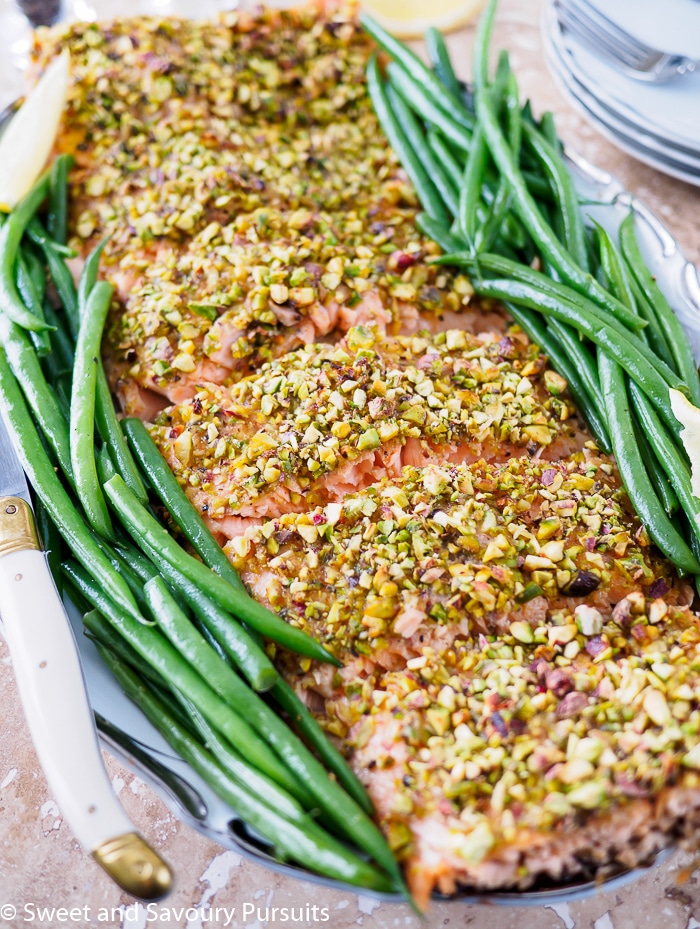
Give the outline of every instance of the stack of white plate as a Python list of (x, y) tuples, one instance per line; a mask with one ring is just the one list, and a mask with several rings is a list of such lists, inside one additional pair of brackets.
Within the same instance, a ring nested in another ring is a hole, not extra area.
[[(553, 0), (546, 0), (543, 15), (543, 35), (547, 62), (561, 89), (572, 104), (610, 140), (633, 156), (665, 173), (700, 187), (700, 73), (687, 74), (664, 83), (644, 82), (626, 75), (609, 59), (599, 57), (576, 37), (562, 28), (558, 20)], [(691, 0), (588, 0), (609, 18), (647, 44), (664, 51), (700, 59), (700, 3)]]

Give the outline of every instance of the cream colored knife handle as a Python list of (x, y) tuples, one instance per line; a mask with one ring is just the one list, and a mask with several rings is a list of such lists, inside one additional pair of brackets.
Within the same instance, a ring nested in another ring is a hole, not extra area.
[(0, 498), (0, 614), (27, 723), (45, 776), (58, 806), (78, 841), (125, 891), (143, 899), (158, 899), (169, 891), (172, 876), (167, 866), (138, 834), (116, 798), (104, 767), (72, 630), (43, 553), (37, 543), (31, 510), (21, 498)]

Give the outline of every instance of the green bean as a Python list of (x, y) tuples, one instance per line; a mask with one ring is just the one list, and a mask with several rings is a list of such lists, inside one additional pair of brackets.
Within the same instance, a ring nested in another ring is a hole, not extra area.
[(183, 657), (157, 629), (146, 623), (140, 613), (137, 618), (126, 615), (104, 592), (100, 584), (95, 581), (75, 562), (69, 561), (61, 565), (64, 574), (90, 603), (103, 614), (139, 655), (166, 679), (170, 686), (177, 688), (191, 700), (211, 723), (234, 744), (245, 745), (246, 754), (251, 762), (295, 795), (307, 797), (305, 789), (292, 778), (287, 769), (270, 748), (238, 713), (216, 694)]
[(315, 659), (338, 665), (338, 661), (318, 642), (299, 630), (286, 624), (283, 620), (243, 593), (182, 549), (178, 544), (138, 500), (120, 476), (116, 475), (104, 487), (112, 505), (127, 530), (139, 547), (144, 543), (157, 552), (161, 560), (164, 560), (194, 583), (199, 585), (203, 592), (225, 609), (267, 637), (291, 650)]
[[(137, 668), (140, 676), (158, 686), (164, 686), (164, 679), (151, 665), (141, 659), (139, 655), (126, 640), (107, 619), (99, 609), (89, 609), (83, 615), (83, 624), (86, 630), (92, 638), (113, 652), (122, 660)], [(85, 599), (86, 603), (89, 607), (89, 602)], [(72, 584), (72, 589), (77, 589)]]
[(308, 821), (309, 815), (295, 798), (281, 788), (271, 779), (246, 763), (239, 753), (209, 725), (202, 715), (190, 701), (176, 693), (182, 703), (183, 709), (192, 722), (199, 737), (229, 775), (261, 797), (289, 821), (303, 824)]
[(390, 80), (386, 88), (387, 98), (389, 103), (409, 145), (423, 166), (428, 177), (432, 182), (448, 212), (455, 216), (457, 210), (458, 198), (457, 191), (449, 176), (440, 163), (434, 156), (422, 129), (413, 113), (406, 104), (398, 90), (391, 83), (392, 65), (388, 69)]
[(643, 464), (636, 451), (636, 439), (622, 367), (604, 352), (599, 354), (599, 367), (602, 390), (607, 402), (609, 431), (613, 450), (624, 485), (633, 507), (646, 527), (648, 534), (663, 553), (678, 567), (690, 573), (700, 574), (700, 564), (664, 511)]
[(222, 698), (245, 717), (259, 733), (277, 752), (295, 772), (322, 806), (326, 792), (324, 784), (319, 788), (314, 785), (318, 777), (326, 779), (320, 767), (300, 741), (290, 731), (267, 705), (241, 681), (225, 662), (216, 656), (180, 610), (160, 577), (154, 577), (146, 583), (144, 589), (153, 613), (167, 638)]
[(54, 394), (47, 383), (36, 354), (31, 345), (27, 333), (0, 312), (0, 341), (6, 357), (42, 432), (45, 436), (60, 468), (67, 477), (72, 480), (72, 470), (68, 424)]
[[(156, 566), (148, 556), (134, 546), (130, 538), (118, 531), (118, 537), (116, 542), (112, 543), (114, 549), (119, 555), (139, 576), (144, 583), (160, 573), (160, 567), (164, 566), (162, 561)], [(169, 580), (168, 575), (162, 572), (162, 576)]]
[(424, 38), (429, 57), (436, 75), (449, 94), (456, 99), (462, 99), (463, 89), (453, 69), (448, 49), (443, 36), (436, 28), (430, 27), (426, 32)]
[(602, 273), (604, 286), (608, 288), (612, 294), (634, 312), (638, 312), (636, 300), (632, 289), (630, 280), (618, 250), (610, 236), (602, 225), (594, 221), (594, 225), (599, 247), (600, 269)]
[[(503, 49), (499, 51), (495, 75), (494, 79), (491, 85), (492, 98), (499, 113), (504, 110), (506, 105), (505, 94), (510, 80), (513, 76), (510, 64), (510, 56), (507, 50)], [(474, 67), (479, 67), (479, 63), (475, 59)]]
[[(390, 98), (380, 74), (376, 54), (368, 62), (367, 73), (368, 90), (380, 123), (386, 134), (392, 147), (398, 155), (407, 173), (426, 212), (437, 221), (444, 224), (449, 223), (449, 218), (443, 206), (441, 198), (418, 156), (413, 150), (406, 137), (394, 107), (398, 103), (399, 97)], [(399, 107), (406, 107), (401, 100)]]
[(50, 275), (53, 281), (65, 312), (73, 339), (77, 338), (79, 323), (76, 289), (70, 272), (63, 257), (56, 250), (52, 241), (47, 234), (38, 218), (33, 217), (27, 227), (27, 232), (31, 240), (41, 248), (48, 265)]
[(205, 625), (195, 616), (191, 616), (191, 620), (193, 625), (219, 658), (226, 663), (230, 665), (232, 664), (223, 648)]
[(90, 254), (86, 260), (80, 278), (78, 288), (77, 297), (79, 316), (83, 314), (89, 295), (98, 279), (99, 266), (102, 253), (107, 243), (108, 239), (104, 238)]
[(46, 289), (46, 273), (44, 264), (37, 254), (36, 250), (28, 246), (24, 246), (20, 251), (24, 258), (35, 291), (39, 300), (43, 305)]
[[(45, 312), (46, 276), (44, 265), (31, 248), (27, 247), (19, 252), (18, 259), (23, 257), (29, 279), (23, 293), (18, 275), (18, 290), (28, 308), (40, 318), (47, 322), (47, 317)], [(52, 332), (39, 333), (30, 331), (30, 337), (38, 354), (43, 358), (50, 356), (52, 349)], [(30, 302), (35, 299), (34, 305)], [(17, 271), (19, 275), (19, 262)], [(49, 326), (53, 325), (49, 320)]]
[[(535, 244), (549, 264), (557, 271), (564, 281), (580, 293), (621, 319), (620, 304), (606, 292), (591, 275), (580, 268), (553, 234), (551, 227), (547, 224), (529, 190), (520, 170), (517, 159), (512, 152), (502, 131), (493, 105), (488, 93), (476, 93), (476, 106), (478, 121), (483, 128), (492, 157), (502, 175), (508, 179), (510, 185), (513, 205), (531, 236)], [(497, 0), (490, 0), (481, 21), (483, 25), (477, 51), (485, 57), (490, 35), (490, 31)]]
[(392, 75), (392, 83), (400, 91), (403, 98), (416, 113), (431, 126), (439, 129), (446, 138), (460, 149), (466, 152), (471, 148), (472, 133), (453, 121), (452, 116), (447, 114), (426, 97), (423, 90), (406, 72), (403, 68), (397, 68)]
[(363, 27), (390, 56), (399, 63), (409, 79), (413, 81), (436, 110), (443, 112), (455, 123), (466, 130), (467, 136), (473, 131), (475, 124), (474, 116), (468, 112), (464, 104), (461, 93), (453, 95), (421, 60), (418, 56), (379, 25), (376, 21), (366, 14), (361, 14), (360, 21)]
[(305, 704), (286, 680), (280, 676), (272, 689), (271, 695), (288, 716), (291, 722), (328, 770), (334, 774), (341, 785), (369, 816), (374, 813), (371, 801), (366, 791), (343, 756), (331, 742)]
[(460, 189), (458, 216), (460, 230), (471, 251), (475, 251), (476, 232), (478, 220), (477, 213), (480, 202), (480, 193), (483, 181), (488, 151), (484, 134), (478, 126), (473, 136), (473, 144), (468, 156)]
[(646, 396), (635, 384), (631, 382), (630, 387), (631, 399), (645, 435), (678, 498), (679, 503), (687, 515), (689, 524), (696, 539), (700, 542), (700, 501), (694, 494), (691, 482), (691, 474), (687, 461), (669, 434)]
[[(151, 611), (163, 633), (178, 651), (198, 672), (211, 688), (235, 710), (243, 715), (266, 739), (265, 722), (261, 726), (260, 719), (265, 720), (274, 714), (260, 699), (208, 645), (180, 608), (161, 577), (155, 573), (142, 587)], [(283, 759), (285, 754), (278, 749), (278, 753)], [(267, 739), (275, 747), (275, 741)]]
[(147, 493), (121, 428), (121, 424), (116, 412), (102, 362), (98, 356), (96, 375), (95, 420), (100, 437), (109, 449), (116, 469), (143, 504), (148, 500)]
[(150, 561), (131, 547), (119, 543), (116, 547), (117, 552), (138, 572), (143, 581), (147, 581), (159, 572), (177, 594), (181, 596), (208, 634), (213, 637), (229, 661), (237, 667), (257, 692), (264, 692), (270, 689), (278, 679), (278, 673), (264, 650), (251, 633), (214, 601), (203, 594), (199, 587), (158, 556), (156, 552), (144, 544), (144, 549)]
[(0, 351), (0, 399), (13, 446), (19, 457), (27, 477), (65, 541), (75, 556), (89, 572), (100, 578), (100, 584), (119, 606), (131, 616), (139, 616), (135, 601), (125, 582), (113, 568), (109, 561), (94, 540), (60, 481), (45, 451), (4, 353)]
[[(90, 609), (90, 604), (86, 602), (87, 609), (83, 614), (83, 623), (86, 637), (93, 641), (101, 655), (100, 646), (111, 653), (122, 662), (131, 667), (141, 680), (148, 683), (156, 695), (167, 703), (172, 714), (194, 739), (198, 739), (199, 735), (192, 721), (181, 706), (181, 697), (170, 689), (162, 676), (149, 665), (142, 660), (138, 654), (114, 628), (99, 610)], [(77, 592), (73, 585), (70, 594)]]
[(429, 127), (427, 134), (427, 140), (434, 157), (438, 159), (446, 172), (455, 189), (458, 189), (461, 183), (463, 172), (459, 165), (443, 135), (438, 131)]
[[(16, 274), (16, 285), (18, 293), (26, 308), (37, 318), (45, 322), (43, 307), (41, 297), (37, 292), (25, 258), (21, 249), (17, 253)], [(30, 338), (38, 355), (44, 357), (51, 352), (50, 332), (46, 329), (42, 331), (29, 331)]]
[(85, 614), (92, 609), (91, 605), (87, 600), (65, 575), (61, 565), (61, 574), (65, 595), (81, 614)]
[[(116, 571), (123, 577), (134, 597), (140, 610), (144, 617), (143, 621), (149, 625), (156, 625), (155, 617), (148, 619), (146, 614), (149, 614), (149, 607), (143, 591), (143, 584), (139, 575), (131, 567), (116, 551), (112, 546), (102, 544), (102, 540), (95, 534), (95, 539)], [(106, 460), (111, 464), (108, 453), (104, 447), (102, 461)], [(98, 469), (101, 469), (100, 455), (98, 457)]]
[(622, 338), (633, 337), (630, 333), (620, 327), (619, 323), (637, 332), (646, 327), (646, 323), (623, 304), (616, 300), (617, 311), (610, 319), (599, 305), (583, 296), (579, 292), (563, 283), (556, 281), (528, 266), (500, 255), (484, 253), (479, 255), (478, 262), (467, 252), (459, 252), (441, 256), (434, 260), (436, 264), (465, 266), (472, 274), (488, 272), (508, 277), (538, 289), (544, 294), (570, 301), (578, 300), (601, 318), (616, 326), (622, 334)]
[(111, 479), (117, 472), (107, 447), (103, 444), (99, 451), (96, 454), (96, 465), (99, 482), (102, 485)]
[[(648, 441), (636, 417), (633, 415), (636, 444), (652, 485), (667, 516), (671, 518), (679, 511), (679, 501)], [(628, 390), (629, 386), (632, 382), (628, 382)]]
[[(506, 220), (510, 207), (510, 189), (506, 179), (501, 177), (494, 199), (490, 205), (486, 219), (479, 229), (476, 238), (476, 252), (488, 252), (492, 247), (503, 224)], [(519, 99), (514, 75), (509, 73), (505, 96), (506, 116), (508, 127), (508, 138), (512, 151), (519, 152), (521, 145), (521, 125)]]
[[(549, 182), (544, 178), (530, 171), (523, 169), (521, 173), (530, 193), (541, 201), (554, 202), (554, 196)], [(542, 202), (539, 207), (542, 208)]]
[[(626, 263), (622, 259), (614, 243), (604, 228), (595, 222), (595, 227), (599, 246), (600, 272), (602, 281), (615, 296), (637, 313), (642, 308), (644, 317), (649, 324), (639, 335), (672, 370), (674, 362), (653, 312), (649, 312), (644, 295), (640, 293), (635, 281), (630, 277)], [(669, 498), (664, 485), (661, 486), (664, 497)], [(666, 498), (666, 505), (673, 502)]]
[(473, 286), (480, 295), (516, 303), (555, 317), (571, 325), (589, 339), (609, 353), (645, 391), (672, 429), (678, 429), (678, 424), (673, 415), (668, 397), (668, 386), (679, 387), (679, 381), (671, 371), (664, 377), (658, 370), (661, 364), (644, 343), (630, 333), (624, 339), (612, 324), (612, 319), (607, 322), (575, 303), (543, 294), (528, 285), (506, 280), (474, 281)]
[(90, 523), (100, 535), (106, 538), (113, 538), (113, 529), (106, 502), (97, 476), (94, 449), (95, 407), (97, 373), (102, 335), (114, 287), (106, 282), (99, 282), (92, 290), (80, 326), (76, 348), (72, 382), (70, 428), (71, 461), (74, 475), (76, 492)]
[(63, 321), (52, 307), (49, 301), (44, 299), (44, 316), (54, 330), (50, 334), (53, 355), (55, 355), (58, 363), (58, 370), (72, 374), (74, 359), (74, 345), (72, 339), (66, 331), (63, 325)]
[(671, 308), (661, 290), (644, 262), (637, 240), (634, 227), (634, 214), (630, 212), (620, 226), (620, 240), (623, 256), (636, 282), (646, 298), (657, 320), (660, 329), (666, 336), (670, 351), (674, 359), (677, 372), (688, 387), (691, 399), (696, 406), (700, 404), (700, 381), (689, 340), (678, 318)]
[[(666, 335), (660, 328), (655, 314), (646, 297), (639, 287), (635, 279), (630, 274), (629, 281), (635, 301), (635, 305), (641, 317), (648, 323), (644, 332), (647, 342), (660, 358), (662, 358), (669, 367), (673, 368), (675, 363), (669, 347)], [(629, 271), (626, 261), (622, 266)]]
[[(472, 252), (476, 250), (477, 219), (481, 192), (492, 194), (491, 207), (495, 203), (496, 197), (485, 183), (485, 178), (488, 154), (485, 136), (478, 123), (472, 139), (472, 145), (467, 158), (462, 183), (460, 187), (459, 214), (459, 224), (467, 244)], [(508, 54), (500, 55), (496, 78), (492, 89), (486, 88), (487, 80), (486, 62), (476, 60), (475, 67), (483, 71), (481, 77), (485, 92), (491, 92), (495, 108), (500, 108), (510, 72)]]
[(508, 312), (533, 342), (539, 346), (550, 359), (555, 367), (567, 382), (568, 388), (578, 410), (586, 421), (599, 447), (608, 454), (611, 450), (605, 415), (598, 402), (598, 398), (589, 393), (577, 367), (571, 361), (567, 353), (559, 342), (553, 332), (548, 332), (538, 314), (513, 304), (506, 304)]
[(136, 675), (106, 652), (103, 658), (129, 698), (136, 703), (166, 740), (215, 792), (239, 811), (244, 820), (271, 843), (279, 854), (324, 875), (377, 891), (395, 890), (395, 884), (375, 867), (361, 859), (342, 844), (328, 835), (309, 817), (302, 827), (290, 821), (255, 791), (249, 789), (244, 782), (233, 779), (211, 754), (197, 744), (177, 722), (164, 704), (148, 692)]
[(206, 564), (235, 588), (247, 594), (245, 586), (208, 527), (166, 463), (144, 424), (139, 419), (127, 418), (121, 423), (131, 448), (144, 473), (148, 474), (150, 484), (176, 524)]
[(417, 228), (438, 244), (443, 251), (452, 253), (462, 248), (463, 244), (461, 240), (457, 238), (444, 226), (435, 220), (426, 213), (422, 212), (417, 214), (416, 221)]
[[(488, 91), (489, 81), (489, 64), (488, 60), (491, 34), (493, 26), (497, 4), (497, 0), (493, 0), (487, 6), (478, 21), (473, 51), (472, 69), (474, 85), (474, 101), (475, 107), (479, 96), (483, 96)], [(477, 127), (479, 122), (477, 115)]]
[(40, 498), (36, 497), (34, 509), (39, 537), (41, 541), (42, 550), (46, 553), (47, 561), (55, 584), (60, 594), (62, 594), (62, 577), (60, 569), (61, 561), (61, 538), (59, 532)]
[(66, 423), (69, 423), (70, 417), (70, 406), (72, 386), (72, 375), (61, 375), (51, 384), (55, 391), (56, 399)]
[(198, 634), (182, 613), (161, 578), (154, 578), (145, 585), (145, 593), (163, 631), (180, 654), (184, 656), (217, 693), (231, 705), (243, 712), (251, 725), (274, 749), (311, 795), (322, 812), (348, 837), (398, 879), (399, 873), (395, 860), (380, 831), (359, 806), (326, 772), (320, 763), (272, 710), (205, 646)]
[(585, 231), (578, 198), (571, 175), (557, 150), (551, 146), (544, 136), (528, 123), (523, 123), (523, 130), (526, 143), (533, 152), (549, 180), (555, 195), (555, 201), (562, 221), (563, 243), (571, 257), (583, 271), (589, 271)]
[[(637, 309), (637, 303), (625, 265), (614, 243), (604, 228), (599, 223), (594, 223), (599, 245), (601, 279), (603, 284), (619, 299), (632, 309)], [(643, 429), (635, 415), (633, 422), (636, 444), (652, 485), (667, 516), (671, 517), (678, 511), (679, 501), (660, 464), (652, 449)], [(648, 330), (643, 330), (641, 338), (649, 337)], [(633, 381), (627, 386), (631, 394)]]
[(549, 111), (545, 111), (540, 118), (540, 124), (539, 128), (542, 135), (557, 154), (561, 155), (561, 144), (556, 129), (553, 112)]
[(72, 156), (65, 154), (60, 154), (53, 161), (50, 171), (49, 196), (49, 205), (47, 219), (47, 227), (50, 237), (61, 245), (65, 245), (67, 240), (68, 210), (68, 198), (67, 179), (68, 173), (74, 162)]
[(158, 557), (158, 553), (144, 544), (144, 549), (153, 564), (136, 562), (133, 555), (141, 555), (130, 548), (124, 550), (122, 546), (117, 546), (117, 550), (125, 554), (128, 563), (136, 569), (144, 581), (148, 581), (158, 572), (168, 583), (173, 591), (180, 595), (210, 636), (214, 638), (228, 660), (239, 669), (256, 692), (265, 692), (271, 689), (280, 677), (254, 632), (244, 627), (210, 598), (205, 596), (199, 588), (169, 564)]
[(48, 171), (40, 178), (32, 189), (17, 205), (0, 227), (0, 310), (20, 328), (38, 332), (50, 329), (47, 323), (28, 310), (22, 301), (15, 282), (15, 267), (22, 238), (31, 219), (46, 197), (49, 184), (49, 176)]
[(595, 401), (599, 410), (603, 413), (605, 408), (601, 392), (596, 358), (581, 338), (578, 332), (557, 319), (550, 317), (547, 321), (547, 326), (558, 340), (564, 350), (575, 367), (588, 393)]

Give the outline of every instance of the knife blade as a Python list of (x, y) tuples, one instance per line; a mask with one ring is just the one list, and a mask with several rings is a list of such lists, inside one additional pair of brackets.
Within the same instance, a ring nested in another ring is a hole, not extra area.
[(77, 840), (121, 888), (140, 900), (158, 900), (167, 894), (173, 882), (169, 867), (134, 828), (113, 791), (103, 763), (73, 632), (37, 536), (26, 478), (0, 414), (0, 616), (30, 734), (52, 794)]

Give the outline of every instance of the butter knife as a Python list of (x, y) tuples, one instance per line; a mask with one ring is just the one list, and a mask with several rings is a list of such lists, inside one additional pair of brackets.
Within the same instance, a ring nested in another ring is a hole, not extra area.
[(114, 794), (102, 758), (72, 629), (37, 536), (27, 481), (0, 415), (0, 615), (27, 724), (49, 787), (64, 817), (80, 844), (121, 888), (140, 900), (157, 900), (169, 893), (173, 876), (168, 866), (136, 831)]

